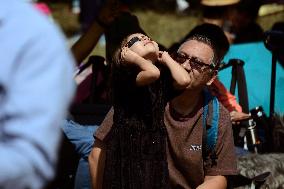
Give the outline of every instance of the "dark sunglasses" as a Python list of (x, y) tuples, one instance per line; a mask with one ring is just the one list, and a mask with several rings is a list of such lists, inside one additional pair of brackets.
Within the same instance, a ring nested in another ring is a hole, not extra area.
[(137, 42), (142, 40), (140, 38), (136, 36), (136, 37), (131, 38), (126, 44), (125, 46), (129, 48), (135, 44)]
[(207, 64), (201, 61), (196, 57), (193, 57), (195, 56), (190, 57), (187, 55), (178, 53), (174, 53), (173, 55), (172, 53), (172, 57), (177, 63), (182, 64), (188, 60), (191, 68), (196, 70), (198, 71), (202, 71), (206, 69), (215, 70), (216, 70), (216, 68), (215, 66), (211, 64)]

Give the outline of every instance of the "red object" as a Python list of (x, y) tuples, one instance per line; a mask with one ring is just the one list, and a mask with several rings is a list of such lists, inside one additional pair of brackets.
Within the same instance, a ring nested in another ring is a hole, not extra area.
[(221, 82), (217, 79), (215, 79), (210, 88), (211, 91), (213, 95), (215, 95), (225, 108), (230, 112), (234, 111), (241, 112), (242, 112), (242, 108), (238, 103), (235, 96), (229, 92)]
[(48, 16), (51, 16), (51, 11), (46, 3), (35, 3), (34, 5), (39, 11)]
[(73, 101), (75, 104), (78, 103), (82, 103), (82, 101), (83, 101), (90, 96), (91, 92), (91, 88), (93, 75), (92, 73), (88, 75), (84, 80), (84, 81), (80, 83), (77, 87), (77, 89), (75, 97)]

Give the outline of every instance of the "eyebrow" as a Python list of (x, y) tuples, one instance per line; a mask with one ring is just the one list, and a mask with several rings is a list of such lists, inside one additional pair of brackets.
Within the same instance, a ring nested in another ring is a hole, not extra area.
[[(201, 60), (199, 57), (193, 56), (189, 56), (193, 58), (194, 58), (198, 61), (204, 64), (208, 64), (204, 62), (206, 61)], [(209, 63), (208, 65), (210, 65)]]
[(177, 52), (180, 54), (188, 57), (189, 58), (194, 58), (198, 61), (203, 62), (201, 63), (205, 63), (205, 61), (204, 61), (198, 57), (196, 56), (192, 56), (182, 51), (181, 52)]

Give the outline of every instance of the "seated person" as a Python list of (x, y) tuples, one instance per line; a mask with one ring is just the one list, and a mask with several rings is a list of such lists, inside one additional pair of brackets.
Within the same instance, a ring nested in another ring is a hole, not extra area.
[[(164, 116), (164, 121), (167, 133), (167, 160), (169, 172), (169, 180), (170, 188), (198, 188), (225, 189), (228, 185), (227, 180), (227, 176), (237, 174), (236, 165), (236, 156), (235, 156), (230, 116), (227, 110), (220, 104), (216, 107), (213, 102), (219, 102), (214, 98), (207, 103), (205, 96), (206, 87), (210, 86), (216, 77), (218, 72), (218, 67), (223, 57), (218, 48), (217, 42), (204, 34), (192, 34), (180, 47), (175, 60), (181, 64), (188, 73), (191, 81), (184, 91), (167, 104)], [(103, 182), (104, 169), (106, 157), (106, 152), (109, 147), (106, 142), (106, 140), (112, 129), (113, 115), (113, 111), (110, 111), (103, 123), (95, 134), (96, 140), (92, 151), (89, 157), (90, 169), (92, 177), (93, 188), (101, 188)], [(212, 125), (212, 115), (216, 113), (219, 117), (218, 132), (214, 132), (216, 135), (216, 143), (213, 151), (207, 150), (204, 137), (203, 131)], [(225, 37), (220, 27), (218, 32)], [(209, 111), (208, 118), (206, 112), (207, 106)]]
[[(236, 97), (229, 92), (221, 82), (217, 79), (216, 78), (210, 87), (210, 92), (211, 90), (212, 94), (216, 96), (221, 103), (227, 108), (230, 113), (231, 117), (231, 119), (234, 123), (243, 120), (248, 119), (250, 116), (247, 114), (242, 112), (242, 108), (241, 107), (236, 100)], [(182, 40), (178, 43), (173, 44), (170, 48), (170, 52), (175, 52), (178, 48), (178, 44), (181, 44), (186, 41), (188, 37), (196, 33), (200, 33), (206, 35), (210, 35), (213, 40), (219, 41), (218, 44), (218, 48), (219, 48), (222, 55), (222, 56), (226, 56), (225, 55), (229, 49), (229, 43), (227, 39), (228, 38), (220, 38), (218, 32), (213, 28), (220, 27), (212, 24), (206, 23), (197, 26), (190, 31)]]

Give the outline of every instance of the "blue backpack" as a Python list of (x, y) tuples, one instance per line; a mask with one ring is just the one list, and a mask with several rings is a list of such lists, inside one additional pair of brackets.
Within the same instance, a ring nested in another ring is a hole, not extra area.
[[(204, 158), (208, 156), (208, 154), (212, 161), (212, 164), (216, 164), (217, 157), (216, 153), (215, 148), (217, 141), (218, 134), (219, 116), (219, 103), (218, 99), (214, 96), (210, 94), (209, 90), (205, 90), (204, 93), (204, 109), (202, 117), (204, 133), (203, 136), (203, 146), (205, 146), (205, 148), (203, 148), (203, 156)], [(208, 105), (211, 100), (212, 102), (212, 109), (213, 107), (212, 114), (212, 121), (208, 127), (206, 119), (207, 118), (209, 111)]]

